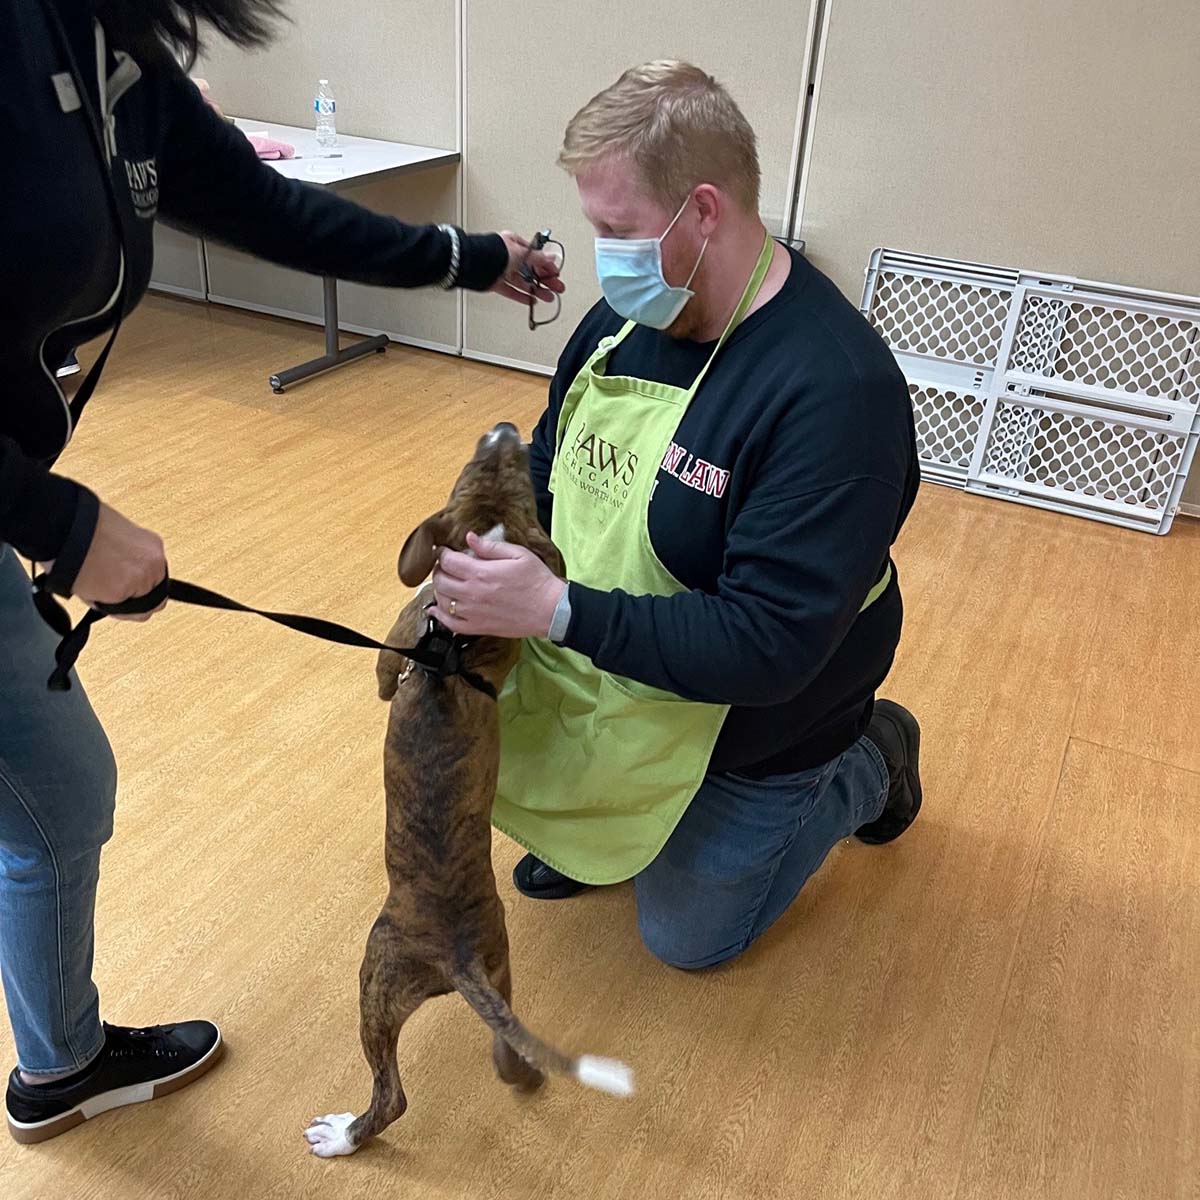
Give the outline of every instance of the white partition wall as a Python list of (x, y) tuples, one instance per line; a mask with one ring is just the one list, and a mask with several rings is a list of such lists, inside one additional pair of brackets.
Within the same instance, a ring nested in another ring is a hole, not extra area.
[[(338, 132), (456, 150), (458, 129), (458, 0), (349, 0), (334, 6), (313, 0), (296, 0), (286, 6), (290, 20), (279, 39), (265, 51), (250, 55), (218, 42), (193, 72), (209, 80), (212, 95), (228, 114), (260, 121), (309, 127), (318, 78), (328, 78), (338, 105)], [(344, 285), (340, 290), (340, 315), (343, 328), (387, 333), (396, 339), (457, 354), (460, 346), (458, 297), (430, 290), (418, 293)], [(206, 246), (211, 299), (312, 321), (322, 319), (320, 280), (264, 264), (211, 242)], [(349, 198), (412, 223), (459, 221), (459, 175), (455, 167), (391, 179), (346, 191)]]
[(252, 116), (269, 123), (309, 126), (313, 123), (313, 104), (318, 78), (329, 78), (338, 107), (338, 127), (348, 134), (456, 149), (456, 75), (458, 0), (340, 0), (335, 5), (319, 0), (290, 0), (283, 6), (289, 18), (277, 40), (267, 50), (249, 55), (218, 42), (193, 72), (208, 78), (215, 98), (231, 114)]
[[(1097, 4), (1092, 0), (965, 5), (954, 0), (928, 0), (917, 7), (884, 0), (826, 0), (828, 26), (801, 218), (808, 253), (857, 304), (870, 252), (879, 245), (972, 262), (1034, 264), (1046, 271), (1167, 292), (1194, 294), (1200, 289), (1200, 6), (1192, 0), (1169, 0), (1146, 9), (1130, 4)], [(1183, 501), (1200, 506), (1200, 472), (1194, 471)]]
[(205, 300), (207, 292), (203, 245), (199, 239), (157, 223), (154, 232), (154, 259), (151, 282), (151, 287), (164, 292), (198, 300)]

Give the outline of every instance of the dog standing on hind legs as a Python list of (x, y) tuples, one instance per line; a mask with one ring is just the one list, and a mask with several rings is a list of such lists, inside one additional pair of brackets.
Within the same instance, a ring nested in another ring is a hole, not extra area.
[[(505, 919), (492, 868), (490, 815), (498, 773), (500, 727), (495, 699), (520, 653), (519, 641), (496, 638), (461, 639), (430, 629), (425, 610), (433, 601), (428, 586), (402, 611), (388, 639), (389, 645), (411, 645), (428, 632), (447, 649), (446, 672), (431, 672), (384, 650), (377, 661), (379, 695), (391, 703), (385, 749), (387, 899), (370, 933), (360, 973), (360, 1032), (363, 1051), (374, 1078), (371, 1104), (364, 1114), (333, 1114), (315, 1119), (304, 1133), (313, 1153), (324, 1158), (350, 1154), (405, 1113), (407, 1102), (397, 1064), (397, 1041), (404, 1023), (426, 999), (457, 991), (493, 1031), (493, 1062), (500, 1079), (521, 1090), (534, 1090), (548, 1071), (568, 1075), (589, 1086), (618, 1095), (632, 1094), (632, 1074), (624, 1064), (606, 1058), (566, 1056), (530, 1033), (512, 1012), (512, 987)], [(528, 547), (561, 576), (565, 573), (560, 555), (538, 522), (526, 450), (515, 427), (503, 423), (484, 436), (456, 483), (446, 507), (418, 525), (400, 553), (399, 573), (406, 586), (417, 586), (431, 574), (439, 546), (465, 549), (467, 532)]]

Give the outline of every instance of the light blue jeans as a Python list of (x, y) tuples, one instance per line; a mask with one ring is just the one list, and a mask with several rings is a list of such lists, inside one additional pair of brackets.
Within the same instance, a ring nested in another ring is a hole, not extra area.
[(82, 1069), (99, 1053), (104, 1041), (92, 971), (94, 942), (93, 923), (101, 849), (112, 833), (117, 768), (107, 739), (77, 679), (68, 693), (49, 693), (45, 682), (53, 666), (56, 638), (32, 606), (29, 580), (10, 547), (0, 544), (0, 971), (21, 1069), (33, 1076)]
[(666, 964), (688, 970), (709, 967), (739, 955), (782, 915), (838, 842), (881, 815), (888, 791), (888, 773), (880, 752), (864, 737), (841, 756), (815, 769), (755, 781), (733, 774), (710, 774), (657, 858), (635, 878), (639, 931), (646, 947)]

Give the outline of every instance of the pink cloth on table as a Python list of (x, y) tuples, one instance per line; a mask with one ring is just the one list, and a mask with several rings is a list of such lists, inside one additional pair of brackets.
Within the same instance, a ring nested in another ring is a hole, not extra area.
[(259, 158), (269, 160), (292, 159), (295, 155), (295, 149), (292, 145), (270, 138), (247, 135), (248, 140), (254, 148)]

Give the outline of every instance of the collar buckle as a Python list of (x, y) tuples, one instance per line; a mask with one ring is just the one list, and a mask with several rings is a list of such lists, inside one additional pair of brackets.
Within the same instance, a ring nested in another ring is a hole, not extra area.
[(415, 648), (434, 662), (418, 662), (417, 667), (430, 677), (443, 680), (452, 676), (464, 674), (462, 658), (464, 651), (474, 644), (475, 638), (454, 635), (431, 616), (427, 618), (426, 628)]

